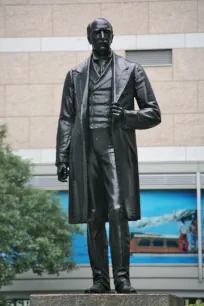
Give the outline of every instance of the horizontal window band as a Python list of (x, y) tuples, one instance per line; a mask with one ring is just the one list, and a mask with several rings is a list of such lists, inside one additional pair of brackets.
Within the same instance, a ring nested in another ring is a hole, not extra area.
[[(184, 48), (200, 48), (204, 47), (204, 33), (183, 33), (179, 34), (159, 34), (137, 35), (116, 35), (113, 40), (112, 49), (115, 50), (146, 50)], [(82, 36), (80, 37), (39, 37), (17, 38), (0, 38), (0, 52), (53, 52), (76, 51), (88, 51), (92, 49), (87, 40), (86, 36)]]
[[(152, 172), (160, 172), (160, 167), (157, 163), (161, 163), (165, 164), (164, 171), (162, 167), (162, 169), (165, 173), (172, 172), (172, 163), (176, 163), (174, 171), (189, 172), (194, 172), (198, 169), (204, 173), (204, 146), (181, 146), (177, 147), (170, 146), (168, 147), (138, 147), (138, 157), (140, 165), (145, 165), (147, 162), (147, 170), (145, 167), (145, 172), (150, 171), (150, 165), (156, 165), (156, 169)], [(14, 153), (23, 158), (31, 160), (33, 164), (54, 164), (56, 156), (56, 148), (44, 149), (37, 148), (35, 149), (22, 149), (14, 150)], [(56, 173), (56, 170), (54, 166), (54, 173)], [(50, 172), (46, 172), (47, 174), (51, 174)], [(181, 167), (181, 170), (178, 168)]]
[(172, 50), (138, 50), (134, 51), (126, 51), (126, 56), (128, 60), (139, 63), (140, 64), (143, 66), (171, 66), (172, 64)]
[[(170, 174), (150, 174), (152, 173), (145, 174), (141, 174), (141, 172), (139, 176), (140, 178), (140, 187), (142, 188), (148, 185), (148, 189), (152, 189), (156, 188), (163, 189), (169, 187), (169, 189), (179, 189), (177, 188), (186, 189), (195, 189), (196, 187), (196, 174), (184, 173), (186, 174), (178, 174), (174, 173)], [(50, 176), (44, 175), (44, 176), (40, 175), (42, 176), (33, 176), (28, 184), (36, 188), (51, 189), (59, 190), (59, 189), (63, 190), (62, 184), (57, 180), (57, 176)], [(204, 175), (202, 172), (201, 174), (201, 183), (203, 187), (203, 184)], [(67, 190), (67, 186), (65, 186), (65, 190)], [(182, 187), (185, 186), (184, 188)]]

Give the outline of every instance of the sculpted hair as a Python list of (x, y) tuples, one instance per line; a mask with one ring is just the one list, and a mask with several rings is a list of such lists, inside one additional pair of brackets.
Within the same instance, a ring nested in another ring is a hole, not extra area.
[(98, 18), (92, 21), (92, 22), (88, 24), (87, 29), (87, 36), (90, 37), (92, 24), (98, 20), (102, 20), (106, 21), (109, 25), (113, 33), (113, 28), (111, 24), (107, 19), (103, 18)]

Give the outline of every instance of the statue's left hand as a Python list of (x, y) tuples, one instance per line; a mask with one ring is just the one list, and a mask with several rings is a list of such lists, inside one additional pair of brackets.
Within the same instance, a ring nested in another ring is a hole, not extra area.
[(125, 119), (124, 118), (124, 110), (122, 106), (120, 104), (116, 103), (111, 106), (112, 114), (113, 118), (118, 121), (121, 120)]

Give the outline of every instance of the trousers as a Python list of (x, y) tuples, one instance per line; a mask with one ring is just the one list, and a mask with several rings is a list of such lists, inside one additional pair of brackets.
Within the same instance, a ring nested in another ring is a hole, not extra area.
[[(125, 280), (129, 281), (129, 258), (130, 238), (128, 222), (124, 211), (123, 204), (120, 199), (120, 190), (116, 166), (115, 155), (111, 137), (111, 132), (109, 128), (97, 128), (89, 131), (88, 174), (89, 198), (89, 217), (87, 225), (88, 253), (92, 270), (94, 283), (101, 281), (108, 286), (110, 285), (109, 275), (108, 246), (110, 242), (113, 275), (115, 286)], [(109, 243), (107, 237), (105, 225), (108, 214), (109, 228)], [(105, 205), (102, 207), (98, 204), (102, 202), (97, 200), (97, 199), (103, 197)]]

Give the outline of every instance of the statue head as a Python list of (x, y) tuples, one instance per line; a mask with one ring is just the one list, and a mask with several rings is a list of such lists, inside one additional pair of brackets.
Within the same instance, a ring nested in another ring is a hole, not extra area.
[(93, 50), (94, 51), (99, 55), (105, 55), (109, 53), (111, 44), (113, 39), (113, 29), (111, 24), (106, 19), (102, 18), (97, 18), (99, 19), (96, 19), (88, 25), (87, 30), (87, 37), (89, 42), (92, 46)]

